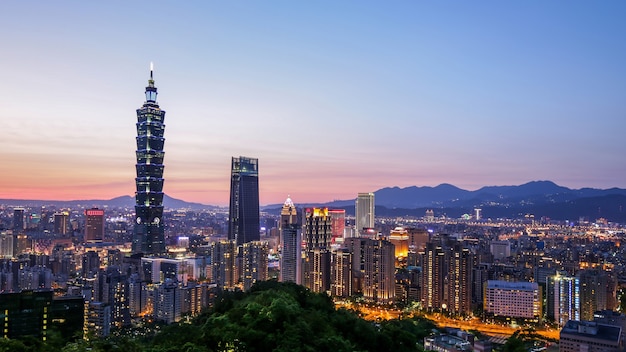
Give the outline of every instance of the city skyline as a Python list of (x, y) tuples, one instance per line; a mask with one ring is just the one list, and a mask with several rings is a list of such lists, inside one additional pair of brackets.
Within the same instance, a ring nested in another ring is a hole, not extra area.
[(114, 6), (102, 4), (5, 4), (0, 27), (8, 35), (3, 45), (4, 61), (0, 68), (3, 128), (0, 137), (0, 198), (33, 199), (106, 199), (134, 193), (135, 112), (150, 61), (154, 62), (163, 104), (168, 112), (167, 155), (165, 193), (176, 198), (207, 204), (228, 205), (229, 193), (229, 158), (233, 155), (253, 155), (260, 160), (259, 188), (261, 204), (281, 204), (288, 194), (298, 203), (355, 198), (359, 192), (372, 192), (385, 186), (434, 186), (446, 182), (471, 191), (487, 185), (514, 185), (545, 178), (567, 187), (626, 188), (626, 165), (620, 162), (626, 146), (620, 135), (625, 126), (626, 56), (626, 4), (616, 1), (589, 4), (581, 1), (513, 4), (488, 3), (458, 4), (348, 2), (344, 3), (199, 3), (172, 4), (156, 1), (146, 7), (139, 3)]

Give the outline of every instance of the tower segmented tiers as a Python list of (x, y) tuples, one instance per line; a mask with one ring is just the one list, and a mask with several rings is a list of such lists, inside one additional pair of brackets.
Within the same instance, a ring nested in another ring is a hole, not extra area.
[(163, 210), (163, 175), (164, 167), (163, 163), (164, 155), (164, 123), (165, 111), (161, 110), (157, 102), (157, 89), (154, 85), (153, 70), (151, 64), (150, 77), (145, 92), (146, 100), (141, 108), (137, 110), (137, 124), (136, 179), (136, 215), (132, 248), (133, 253), (152, 254), (165, 253), (164, 225), (162, 220)]

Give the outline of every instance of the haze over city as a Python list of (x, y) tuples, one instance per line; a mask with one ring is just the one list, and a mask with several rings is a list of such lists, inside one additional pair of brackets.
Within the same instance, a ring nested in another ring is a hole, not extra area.
[(346, 2), (152, 2), (122, 3), (3, 3), (0, 19), (3, 58), (0, 67), (0, 118), (3, 126), (0, 135), (0, 198), (37, 199), (103, 199), (134, 194), (136, 111), (142, 104), (152, 61), (160, 106), (165, 112), (165, 193), (176, 198), (214, 205), (228, 205), (231, 157), (243, 155), (259, 159), (260, 203), (281, 203), (289, 193), (296, 202), (320, 202), (354, 198), (358, 192), (370, 192), (386, 186), (433, 186), (446, 182), (471, 191), (486, 185), (513, 185), (546, 178), (566, 187), (626, 188), (625, 140), (626, 90), (626, 3), (619, 1), (588, 2), (570, 1), (509, 3)]

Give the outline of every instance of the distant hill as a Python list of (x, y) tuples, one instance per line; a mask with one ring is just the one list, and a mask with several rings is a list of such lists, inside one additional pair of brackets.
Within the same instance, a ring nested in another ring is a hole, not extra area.
[[(0, 199), (0, 204), (3, 204), (15, 206), (39, 206), (50, 205), (58, 207), (68, 207), (72, 208), (79, 207), (104, 207), (127, 208), (134, 208), (135, 204), (135, 198), (132, 196), (122, 196), (107, 200), (81, 200), (61, 201), (39, 200), (27, 200), (5, 199)], [(184, 208), (195, 209), (213, 209), (218, 207), (210, 205), (206, 205), (198, 203), (188, 202), (165, 195), (163, 201), (165, 208), (178, 209)]]
[[(550, 181), (533, 181), (517, 186), (487, 186), (474, 191), (464, 190), (449, 184), (443, 184), (433, 187), (421, 187), (413, 186), (404, 188), (394, 187), (382, 188), (375, 192), (376, 214), (382, 216), (424, 216), (426, 209), (433, 209), (436, 216), (445, 215), (449, 217), (459, 217), (465, 214), (472, 214), (474, 208), (481, 208), (483, 216), (487, 218), (518, 218), (531, 213), (537, 218), (546, 217), (557, 220), (570, 220), (575, 221), (582, 217), (592, 221), (601, 217), (616, 222), (626, 222), (626, 189), (615, 188), (607, 189), (596, 189), (592, 188), (572, 189), (558, 185)], [(322, 206), (345, 209), (348, 214), (354, 214), (354, 199), (317, 204), (296, 204), (301, 207)], [(265, 211), (277, 212), (282, 203), (264, 207)]]

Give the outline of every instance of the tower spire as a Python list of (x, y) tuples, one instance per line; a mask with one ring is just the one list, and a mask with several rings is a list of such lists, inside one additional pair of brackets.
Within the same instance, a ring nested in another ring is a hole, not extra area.
[(146, 102), (156, 104), (157, 93), (157, 89), (154, 84), (153, 74), (154, 68), (153, 62), (150, 62), (150, 77), (148, 81), (148, 85), (146, 88), (145, 92), (146, 98)]

